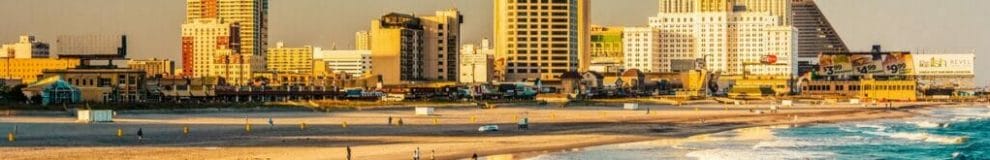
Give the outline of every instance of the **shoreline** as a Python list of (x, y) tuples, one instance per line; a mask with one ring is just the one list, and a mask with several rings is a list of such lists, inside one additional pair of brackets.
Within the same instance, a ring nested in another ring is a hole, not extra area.
[(517, 159), (528, 159), (537, 157), (543, 155), (549, 154), (583, 150), (592, 147), (596, 147), (631, 143), (646, 142), (660, 140), (672, 140), (685, 138), (693, 136), (697, 136), (709, 134), (713, 134), (749, 128), (762, 127), (768, 127), (785, 125), (793, 127), (798, 127), (817, 124), (828, 124), (848, 122), (854, 122), (880, 120), (901, 119), (922, 116), (926, 116), (926, 115), (914, 112), (921, 110), (929, 110), (935, 108), (946, 108), (969, 107), (974, 107), (973, 105), (957, 104), (944, 104), (940, 105), (925, 105), (905, 107), (899, 109), (911, 113), (907, 115), (899, 115), (891, 117), (861, 118), (842, 119), (827, 121), (815, 121), (786, 124), (765, 124), (743, 125), (728, 128), (721, 130), (715, 130), (708, 132), (701, 132), (674, 137), (663, 137), (651, 139), (640, 140), (618, 141), (614, 143), (606, 142), (596, 145), (583, 146), (568, 148), (564, 148), (553, 150), (549, 150), (533, 151), (512, 153), (489, 156), (486, 157)]
[[(410, 116), (410, 111), (398, 109), (334, 112), (288, 112), (173, 114), (139, 114), (123, 115), (113, 124), (93, 124), (68, 133), (44, 133), (52, 135), (26, 135), (13, 146), (0, 142), (0, 151), (12, 154), (2, 159), (38, 159), (55, 158), (92, 152), (108, 152), (119, 159), (157, 159), (153, 155), (168, 159), (242, 159), (249, 158), (296, 159), (336, 159), (343, 156), (344, 146), (352, 146), (355, 152), (355, 159), (407, 159), (415, 148), (421, 147), (425, 158), (434, 150), (440, 159), (464, 159), (477, 152), (481, 156), (506, 155), (523, 157), (596, 146), (692, 136), (760, 126), (824, 123), (900, 118), (917, 116), (916, 110), (934, 107), (952, 107), (944, 103), (905, 103), (902, 109), (890, 110), (852, 106), (831, 106), (801, 105), (791, 108), (782, 108), (778, 114), (755, 114), (749, 110), (766, 108), (759, 105), (725, 107), (726, 105), (653, 106), (653, 113), (646, 115), (644, 110), (630, 111), (615, 107), (579, 106), (563, 108), (541, 107), (508, 107), (486, 110), (471, 108), (439, 108), (437, 117)], [(65, 117), (54, 120), (44, 117), (23, 117), (11, 118), (1, 117), (0, 125), (35, 122), (53, 123), (41, 127), (25, 126), (24, 130), (39, 129), (55, 130), (60, 127), (78, 126)], [(127, 128), (133, 125), (143, 127), (156, 134), (145, 144), (138, 144), (113, 137), (108, 130), (120, 127)], [(67, 139), (93, 135), (105, 135), (67, 145), (62, 142), (38, 139), (51, 136)], [(498, 124), (506, 130), (495, 133), (478, 133), (474, 131), (480, 124)], [(529, 117), (533, 128), (526, 130), (515, 129), (515, 116)], [(250, 135), (242, 135), (245, 116), (250, 116), (252, 125), (256, 125), (259, 131)], [(408, 125), (400, 127), (384, 125), (385, 117), (405, 118)], [(174, 127), (193, 125), (194, 136), (184, 139)], [(268, 117), (273, 117), (281, 125), (269, 130), (265, 122)], [(301, 132), (295, 124), (306, 123), (313, 128)], [(349, 121), (350, 128), (340, 129), (340, 121)], [(83, 157), (79, 159), (107, 159), (107, 157)], [(156, 127), (174, 131), (158, 133)], [(467, 121), (477, 116), (477, 122)], [(239, 136), (225, 137), (235, 132)], [(910, 105), (929, 105), (917, 107), (907, 107)], [(794, 121), (793, 115), (798, 115), (798, 121)], [(430, 124), (439, 120), (440, 125)]]

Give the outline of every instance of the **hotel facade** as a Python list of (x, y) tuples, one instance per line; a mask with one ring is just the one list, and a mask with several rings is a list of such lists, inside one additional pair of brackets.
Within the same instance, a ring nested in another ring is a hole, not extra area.
[(496, 80), (511, 82), (541, 80), (558, 80), (563, 73), (577, 71), (586, 71), (591, 64), (590, 49), (589, 21), (591, 0), (494, 0), (494, 9), (495, 61)]
[(660, 11), (655, 17), (650, 17), (649, 26), (660, 30), (660, 42), (659, 57), (667, 60), (661, 61), (659, 71), (671, 71), (671, 66), (684, 65), (671, 62), (690, 62), (701, 58), (704, 69), (729, 75), (742, 75), (749, 74), (762, 75), (789, 76), (793, 74), (794, 56), (796, 55), (797, 31), (790, 23), (790, 0), (765, 0), (761, 1), (747, 0), (730, 1), (726, 0), (661, 0)]

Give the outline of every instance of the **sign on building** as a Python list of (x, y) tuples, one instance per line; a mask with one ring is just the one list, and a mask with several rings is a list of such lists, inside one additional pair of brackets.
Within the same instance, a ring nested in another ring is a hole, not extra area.
[(858, 53), (823, 53), (819, 55), (819, 63), (820, 67), (818, 73), (819, 75), (834, 76), (858, 76), (865, 75), (888, 76), (913, 74), (914, 62), (910, 53), (906, 52), (860, 52)]
[(918, 54), (914, 55), (915, 70), (917, 75), (974, 75), (974, 67), (975, 55), (971, 53), (967, 54)]

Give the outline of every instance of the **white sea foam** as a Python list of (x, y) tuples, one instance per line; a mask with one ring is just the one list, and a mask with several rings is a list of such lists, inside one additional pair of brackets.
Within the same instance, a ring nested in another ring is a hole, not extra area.
[(758, 149), (781, 148), (803, 148), (807, 147), (828, 146), (843, 146), (856, 145), (866, 143), (864, 141), (864, 137), (854, 136), (837, 138), (821, 139), (805, 139), (785, 138), (779, 139), (772, 141), (762, 141), (756, 144), (751, 148), (755, 150)]
[(877, 130), (878, 131), (883, 131), (887, 129), (889, 127), (875, 124), (855, 124), (856, 127), (861, 128), (873, 128)]
[(926, 133), (907, 133), (903, 132), (897, 133), (875, 132), (862, 132), (864, 133), (882, 136), (885, 136), (893, 138), (910, 140), (914, 141), (918, 141), (934, 143), (947, 144), (958, 144), (965, 143), (968, 139), (968, 137), (962, 136), (949, 136), (937, 135)]
[(704, 150), (694, 151), (686, 154), (685, 157), (695, 158), (701, 160), (767, 160), (790, 159), (829, 159), (835, 156), (835, 154), (830, 152), (799, 151), (789, 150), (760, 150), (738, 149), (710, 149), (708, 150)]
[(912, 122), (908, 122), (908, 123), (916, 125), (919, 128), (943, 128), (948, 127), (948, 123), (944, 123), (927, 121), (910, 121)]

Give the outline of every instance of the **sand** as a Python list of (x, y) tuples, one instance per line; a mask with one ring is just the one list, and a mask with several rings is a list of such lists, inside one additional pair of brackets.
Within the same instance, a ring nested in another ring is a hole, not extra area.
[[(413, 109), (395, 109), (333, 112), (328, 113), (299, 111), (132, 114), (123, 113), (115, 117), (115, 123), (78, 124), (70, 116), (9, 116), (0, 118), (0, 132), (11, 132), (14, 125), (18, 128), (16, 142), (0, 142), (0, 159), (10, 160), (23, 159), (345, 159), (345, 146), (351, 146), (354, 159), (388, 160), (393, 159), (410, 159), (418, 147), (426, 160), (433, 156), (438, 159), (465, 159), (476, 153), (481, 156), (548, 152), (600, 145), (682, 137), (756, 126), (790, 124), (799, 124), (909, 117), (917, 114), (908, 109), (891, 110), (878, 108), (866, 108), (856, 105), (819, 106), (815, 105), (801, 105), (783, 108), (776, 114), (759, 114), (750, 111), (767, 110), (766, 105), (731, 106), (715, 105), (671, 106), (641, 106), (650, 108), (650, 115), (644, 110), (624, 110), (618, 105), (603, 107), (574, 106), (565, 108), (541, 107), (505, 107), (494, 109), (456, 108), (439, 108), (434, 116), (415, 116)], [(476, 128), (486, 124), (498, 124), (502, 131), (490, 133), (479, 133)], [(531, 130), (516, 129), (517, 118), (529, 117)], [(394, 122), (401, 118), (404, 126), (388, 126), (388, 117), (393, 117)], [(138, 128), (142, 129), (145, 139), (139, 142), (135, 134)], [(117, 129), (121, 129), (125, 135), (116, 137)], [(187, 136), (183, 134), (184, 126), (191, 130)], [(245, 125), (250, 123), (251, 131), (246, 133)], [(269, 116), (274, 122), (274, 127), (268, 124)], [(300, 128), (302, 123), (307, 124), (305, 129)], [(897, 106), (915, 105), (904, 103)]]

